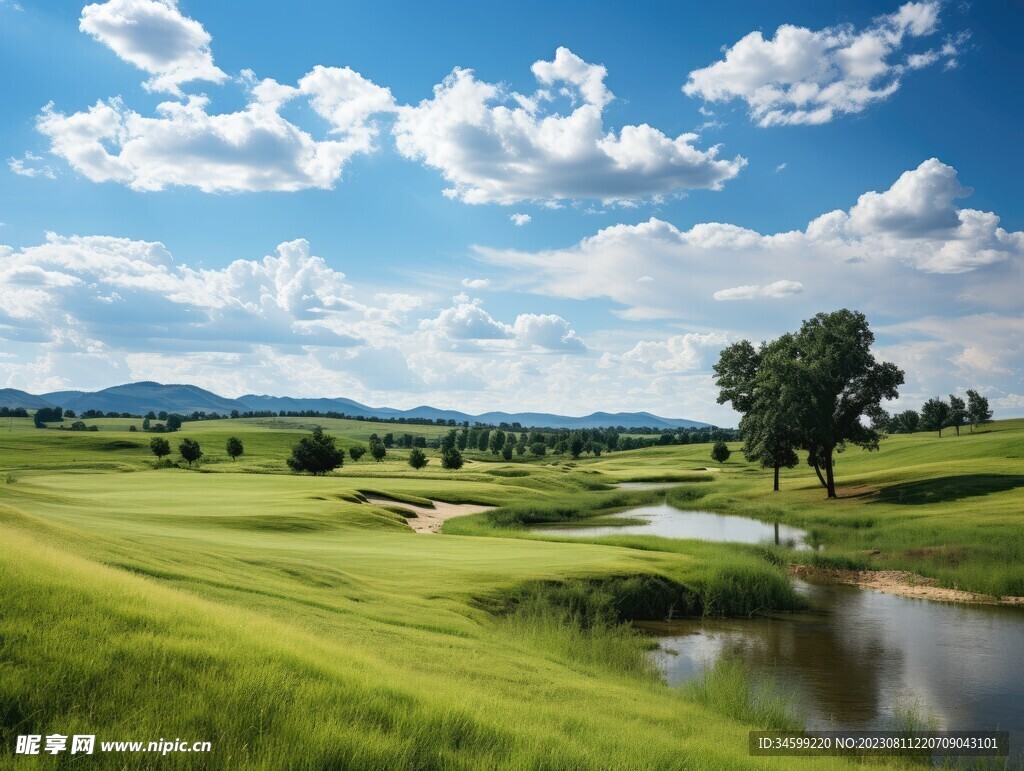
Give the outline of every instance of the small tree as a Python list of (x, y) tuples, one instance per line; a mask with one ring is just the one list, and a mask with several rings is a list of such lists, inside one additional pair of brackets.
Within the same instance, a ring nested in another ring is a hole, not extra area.
[(173, 414), (166, 417), (166, 430), (169, 432), (174, 432), (179, 430), (183, 421), (181, 416)]
[[(150, 446), (151, 452), (156, 456), (158, 460), (170, 454), (171, 451), (169, 443), (167, 440), (160, 437), (155, 437), (151, 439)], [(83, 422), (81, 430), (85, 430), (85, 425)]]
[(967, 422), (967, 409), (965, 401), (953, 394), (950, 394), (950, 398), (949, 405), (950, 409), (948, 423), (955, 428), (957, 437), (960, 435), (960, 427)]
[(542, 442), (538, 441), (530, 445), (530, 451), (532, 455), (539, 456), (545, 456), (547, 449), (546, 445)]
[(376, 462), (380, 463), (387, 456), (387, 450), (383, 443), (380, 440), (370, 443), (370, 453)]
[(244, 447), (242, 441), (236, 437), (231, 437), (227, 440), (226, 447), (226, 451), (233, 461), (244, 453)]
[(515, 436), (511, 433), (507, 433), (505, 441), (501, 453), (504, 460), (509, 461), (512, 459), (515, 447)]
[(967, 414), (971, 427), (972, 433), (975, 426), (989, 422), (992, 418), (993, 414), (989, 406), (988, 398), (981, 396), (976, 390), (970, 389), (966, 392), (968, 399)]
[(151, 424), (151, 418), (147, 417), (143, 419), (142, 427), (144, 431), (150, 430)]
[(334, 437), (325, 434), (321, 427), (316, 427), (310, 436), (301, 438), (292, 450), (292, 456), (287, 460), (287, 464), (295, 473), (308, 472), (314, 475), (322, 475), (343, 465), (344, 459), (344, 453), (336, 447)]
[(713, 446), (711, 456), (713, 460), (721, 464), (728, 460), (731, 454), (731, 452), (724, 441), (716, 441)]
[(581, 436), (577, 434), (570, 439), (569, 448), (570, 453), (575, 460), (583, 451), (585, 446)]
[(409, 465), (414, 469), (417, 470), (421, 469), (427, 465), (429, 461), (424, 452), (418, 448), (414, 448), (410, 452), (408, 460)]
[(451, 470), (459, 470), (463, 465), (464, 461), (461, 452), (456, 448), (441, 450), (441, 464), (444, 469)]
[(503, 450), (505, 442), (505, 433), (501, 430), (496, 430), (491, 433), (489, 441), (489, 448), (492, 454), (496, 455)]
[(360, 445), (355, 445), (350, 447), (348, 451), (351, 458), (353, 462), (358, 462), (363, 455), (367, 452), (367, 447)]
[(920, 423), (922, 428), (926, 430), (936, 430), (941, 439), (943, 428), (949, 425), (950, 409), (950, 405), (938, 397), (930, 399), (922, 406)]
[(179, 445), (179, 451), (182, 457), (188, 464), (190, 468), (194, 462), (198, 461), (203, 455), (199, 444), (195, 439), (185, 438)]

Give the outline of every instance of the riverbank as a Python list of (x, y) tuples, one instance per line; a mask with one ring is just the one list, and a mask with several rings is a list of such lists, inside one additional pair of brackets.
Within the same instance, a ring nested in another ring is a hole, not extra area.
[(1024, 606), (1024, 596), (996, 596), (939, 586), (937, 580), (903, 570), (849, 570), (798, 565), (790, 565), (789, 572), (791, 576), (814, 582), (845, 584), (889, 594), (912, 598), (954, 603), (1014, 606)]

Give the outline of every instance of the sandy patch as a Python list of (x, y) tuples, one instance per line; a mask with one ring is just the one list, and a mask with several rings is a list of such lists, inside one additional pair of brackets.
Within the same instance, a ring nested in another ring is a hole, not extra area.
[(1024, 605), (1024, 597), (1007, 596), (999, 597), (937, 586), (937, 580), (905, 571), (890, 570), (862, 571), (816, 568), (793, 564), (790, 568), (790, 574), (799, 578), (824, 580), (906, 597), (946, 602), (1000, 605)]
[(385, 506), (398, 506), (414, 512), (418, 516), (406, 520), (407, 524), (417, 533), (432, 534), (438, 533), (443, 523), (448, 520), (456, 517), (488, 511), (496, 507), (473, 504), (454, 504), (433, 500), (434, 508), (409, 503), (379, 496), (366, 495), (368, 503)]

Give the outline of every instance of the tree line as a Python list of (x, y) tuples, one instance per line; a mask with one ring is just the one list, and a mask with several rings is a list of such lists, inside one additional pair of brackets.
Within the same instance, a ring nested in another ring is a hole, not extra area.
[(937, 431), (940, 439), (944, 428), (954, 428), (958, 437), (962, 426), (969, 425), (972, 434), (976, 426), (990, 422), (993, 415), (988, 398), (969, 388), (966, 392), (967, 400), (950, 393), (948, 402), (937, 396), (925, 402), (920, 411), (908, 410), (892, 415), (881, 409), (871, 416), (872, 426), (878, 431), (892, 434), (913, 433), (917, 431)]

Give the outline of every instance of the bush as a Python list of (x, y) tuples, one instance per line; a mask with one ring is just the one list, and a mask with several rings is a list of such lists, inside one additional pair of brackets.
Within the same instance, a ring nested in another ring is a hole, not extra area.
[(712, 460), (720, 464), (721, 464), (728, 460), (731, 454), (731, 452), (724, 441), (717, 441), (713, 446), (711, 456)]
[(441, 455), (441, 463), (442, 467), (448, 470), (458, 470), (463, 466), (464, 462), (463, 456), (458, 449), (453, 447), (442, 450)]
[(429, 459), (425, 455), (422, 450), (415, 448), (410, 451), (408, 462), (412, 468), (418, 470), (424, 467), (429, 463)]

